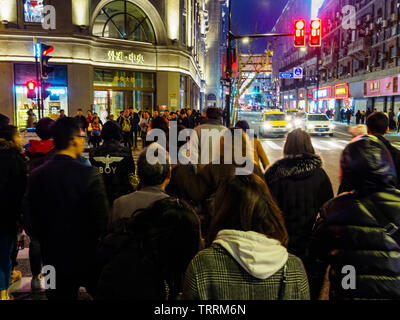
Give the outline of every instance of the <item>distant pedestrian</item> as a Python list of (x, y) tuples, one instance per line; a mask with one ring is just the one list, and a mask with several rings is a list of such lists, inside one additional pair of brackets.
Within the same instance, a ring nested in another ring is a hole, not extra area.
[(31, 109), (27, 111), (28, 116), (27, 121), (26, 128), (34, 128), (36, 122), (36, 118), (34, 114), (33, 109)]
[(82, 130), (86, 130), (87, 124), (86, 119), (83, 115), (82, 113), (82, 109), (78, 109), (77, 111), (77, 115), (75, 117), (76, 121), (78, 122), (79, 126)]
[(89, 144), (90, 143), (92, 144), (94, 148), (96, 148), (100, 145), (101, 139), (101, 134), (102, 126), (98, 117), (96, 116), (94, 116), (89, 130), (90, 132)]
[(361, 120), (362, 116), (360, 110), (358, 110), (356, 114), (356, 125), (357, 125), (361, 124)]
[(122, 129), (123, 141), (125, 147), (131, 150), (133, 142), (132, 129), (132, 119), (130, 115), (129, 114), (129, 110), (125, 108), (124, 114), (119, 118), (121, 129)]
[(366, 112), (363, 110), (361, 113), (361, 124), (365, 125), (363, 124), (365, 124), (366, 116)]
[(150, 124), (149, 114), (147, 111), (143, 113), (143, 116), (141, 120), (140, 121), (139, 126), (141, 130), (142, 148), (145, 148), (147, 144), (146, 140), (147, 134)]
[(65, 111), (66, 110), (62, 109), (61, 108), (59, 118), (63, 118), (66, 117), (65, 112)]
[[(85, 287), (88, 293), (94, 295), (97, 285), (99, 272), (96, 262), (96, 248), (99, 237), (106, 232), (109, 208), (103, 183), (95, 168), (86, 166), (75, 159), (83, 154), (85, 143), (85, 135), (73, 118), (66, 117), (56, 121), (52, 129), (56, 152), (54, 157), (32, 172), (29, 178), (26, 196), (26, 217), (33, 235), (39, 239), (42, 253), (43, 264), (53, 266), (55, 270), (56, 289), (45, 290), (48, 300), (77, 300), (79, 286)], [(46, 201), (43, 201), (43, 195), (46, 195)]]

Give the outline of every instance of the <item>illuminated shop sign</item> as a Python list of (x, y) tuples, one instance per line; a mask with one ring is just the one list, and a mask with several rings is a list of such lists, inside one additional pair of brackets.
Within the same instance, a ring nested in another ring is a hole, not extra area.
[(336, 85), (334, 90), (335, 94), (335, 99), (347, 99), (349, 96), (349, 89), (348, 84), (338, 84), (340, 85)]
[(364, 96), (373, 96), (390, 95), (394, 95), (398, 94), (399, 90), (399, 88), (398, 79), (399, 75), (395, 76), (393, 76), (380, 79), (378, 79), (367, 81), (364, 82)]
[(332, 88), (330, 87), (325, 87), (318, 90), (317, 89), (313, 89), (313, 98), (314, 100), (321, 99), (330, 99), (332, 96)]
[(144, 64), (144, 58), (143, 54), (126, 53), (123, 51), (109, 50), (108, 53), (108, 60), (114, 62), (126, 63), (137, 64)]
[[(49, 91), (50, 91), (51, 95), (65, 95), (67, 92), (67, 88), (64, 88), (52, 87), (46, 90)], [(15, 86), (15, 92), (18, 94), (27, 94), (27, 88), (24, 86)]]

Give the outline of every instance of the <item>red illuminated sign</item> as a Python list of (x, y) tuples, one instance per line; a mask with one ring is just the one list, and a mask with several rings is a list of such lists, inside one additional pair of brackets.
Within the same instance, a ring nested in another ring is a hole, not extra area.
[(317, 20), (312, 20), (310, 26), (310, 38), (309, 36), (310, 42), (310, 46), (315, 47), (319, 47), (321, 46), (322, 28), (322, 23), (320, 19), (315, 19)]
[(306, 26), (306, 22), (303, 18), (302, 20), (295, 20), (294, 25), (294, 31), (295, 35), (294, 38), (294, 46), (297, 47), (303, 47), (305, 46)]

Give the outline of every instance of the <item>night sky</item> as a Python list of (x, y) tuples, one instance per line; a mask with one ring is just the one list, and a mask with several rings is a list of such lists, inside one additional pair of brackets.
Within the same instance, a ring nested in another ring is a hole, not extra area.
[[(271, 31), (287, 2), (287, 0), (232, 0), (232, 30), (240, 34), (251, 34), (255, 32), (256, 24), (257, 26), (257, 33), (266, 33)], [(252, 48), (258, 53), (264, 52), (266, 48), (266, 39), (262, 39), (253, 42)]]

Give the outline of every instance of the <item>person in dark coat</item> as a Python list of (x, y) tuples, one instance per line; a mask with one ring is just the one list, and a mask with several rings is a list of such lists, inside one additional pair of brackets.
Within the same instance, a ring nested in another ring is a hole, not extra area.
[(368, 134), (376, 136), (386, 147), (388, 149), (392, 156), (394, 163), (398, 180), (396, 185), (399, 190), (400, 188), (400, 151), (391, 144), (385, 137), (386, 134), (389, 133), (389, 120), (385, 113), (381, 112), (375, 112), (369, 115), (367, 120), (367, 124)]
[[(35, 132), (41, 140), (29, 140), (29, 146), (25, 154), (29, 159), (28, 163), (29, 173), (40, 166), (55, 153), (54, 148), (54, 142), (52, 138), (52, 126), (54, 125), (55, 121), (48, 117), (40, 119), (36, 125)], [(24, 227), (26, 232), (30, 238), (29, 247), (29, 259), (32, 276), (31, 283), (31, 289), (33, 292), (41, 290), (41, 278), (42, 266), (40, 245), (39, 240), (32, 235), (28, 225), (24, 224)], [(80, 126), (82, 130), (86, 130), (83, 128)], [(86, 124), (86, 119), (84, 118)]]
[(373, 299), (400, 299), (400, 244), (398, 240), (398, 230), (392, 234), (389, 231), (389, 226), (380, 222), (382, 216), (396, 226), (400, 227), (400, 191), (395, 188), (396, 180), (396, 171), (390, 153), (381, 141), (376, 136), (359, 136), (344, 149), (341, 158), (342, 181), (344, 179), (352, 191), (341, 194), (324, 205), (313, 231), (313, 237), (310, 249), (310, 258), (314, 260), (310, 281), (313, 298), (318, 297), (328, 265), (330, 266), (329, 276), (330, 282), (330, 300)]
[(77, 115), (75, 116), (75, 120), (77, 121), (79, 126), (82, 130), (86, 130), (87, 126), (87, 124), (85, 116), (83, 116), (82, 111), (82, 109), (78, 109), (77, 111)]
[(362, 116), (360, 110), (358, 110), (356, 114), (356, 125), (361, 124), (361, 120)]
[(101, 146), (90, 150), (89, 159), (92, 165), (98, 169), (99, 173), (103, 178), (108, 200), (110, 205), (118, 198), (134, 191), (131, 183), (130, 182), (135, 172), (135, 165), (131, 150), (121, 145), (122, 133), (120, 126), (117, 123), (109, 121), (104, 126), (101, 133), (101, 137), (104, 142)]
[[(169, 198), (155, 202), (151, 207), (140, 211), (132, 212), (132, 217), (126, 220), (126, 232), (110, 234), (102, 241), (99, 252), (105, 264), (99, 282), (96, 299), (103, 300), (176, 300), (183, 289), (183, 276), (191, 260), (202, 246), (199, 219), (194, 211), (177, 199)], [(125, 276), (121, 282), (121, 275)]]
[(0, 214), (0, 300), (8, 300), (9, 296), (8, 292), (12, 267), (11, 255), (13, 251), (17, 235), (18, 225), (21, 221), (21, 215), (22, 209), (21, 205), (23, 196), (25, 191), (27, 175), (27, 169), (25, 160), (21, 153), (23, 148), (23, 140), (17, 128), (9, 124), (4, 119), (0, 125), (0, 201), (1, 205)]
[(131, 115), (132, 134), (132, 140), (134, 134), (134, 146), (133, 146), (136, 150), (137, 146), (137, 143), (138, 137), (140, 134), (139, 125), (140, 121), (140, 117), (138, 113), (136, 112), (134, 112), (133, 108), (129, 108)]
[(319, 211), (323, 204), (334, 197), (332, 186), (330, 180), (323, 167), (322, 159), (315, 153), (310, 136), (307, 132), (300, 128), (294, 130), (288, 134), (284, 149), (284, 158), (278, 161), (269, 168), (265, 175), (265, 180), (284, 215), (286, 225), (289, 235), (289, 244), (288, 248), (289, 252), (301, 258), (307, 269), (306, 252), (311, 240), (312, 229), (317, 217)]
[(46, 290), (47, 298), (51, 300), (75, 300), (80, 286), (86, 287), (87, 291), (93, 295), (97, 284), (99, 272), (96, 262), (96, 247), (100, 236), (106, 232), (108, 219), (109, 207), (102, 179), (95, 168), (80, 163), (77, 159), (84, 151), (85, 141), (85, 135), (73, 118), (67, 117), (57, 120), (52, 129), (56, 152), (54, 156), (44, 164), (32, 172), (29, 178), (24, 207), (26, 219), (33, 236), (39, 239), (42, 255), (43, 264), (53, 266), (55, 271), (56, 288)]

